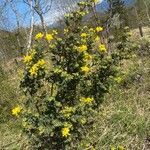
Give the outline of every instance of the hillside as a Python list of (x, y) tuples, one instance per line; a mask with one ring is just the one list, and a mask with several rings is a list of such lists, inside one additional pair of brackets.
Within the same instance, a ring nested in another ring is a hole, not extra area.
[[(95, 117), (95, 123), (92, 130), (88, 130), (88, 134), (85, 137), (86, 140), (83, 139), (83, 143), (86, 142), (92, 144), (90, 145), (95, 145), (96, 150), (106, 150), (112, 147), (122, 146), (128, 150), (148, 150), (150, 147), (150, 140), (149, 142), (150, 134), (150, 117), (149, 119), (150, 111), (150, 102), (149, 104), (150, 96), (150, 67), (149, 69), (150, 64), (150, 60), (146, 57), (137, 57), (132, 60), (125, 63), (125, 67), (129, 72), (127, 79), (125, 79), (124, 85), (120, 86), (116, 86), (115, 89), (112, 89), (111, 93), (106, 96), (105, 100), (100, 109), (100, 113)], [(5, 149), (9, 150), (14, 149), (26, 149), (26, 139), (19, 134), (19, 125), (16, 126), (17, 122), (12, 118), (7, 124), (1, 124), (0, 143), (1, 149)]]
[(7, 31), (0, 29), (0, 135), (0, 150), (150, 150), (150, 63), (150, 16), (149, 11), (150, 5), (149, 0), (110, 0), (91, 0), (64, 0), (66, 1), (58, 0), (52, 1), (42, 0), (34, 1), (36, 0), (12, 1), (4, 0), (0, 1), (0, 24), (6, 24)]
[[(109, 8), (108, 4), (106, 0), (104, 0), (99, 4), (97, 4), (96, 8), (98, 12), (102, 12), (107, 10)], [(135, 2), (135, 0), (124, 0), (125, 4), (128, 6), (132, 6)]]
[[(150, 149), (150, 102), (149, 104), (150, 96), (150, 63), (149, 54), (144, 56), (138, 53), (131, 59), (123, 62), (122, 71), (126, 73), (121, 82), (112, 89), (109, 94), (106, 95), (103, 103), (100, 108), (100, 112), (94, 118), (95, 122), (92, 128), (86, 130), (87, 133), (79, 144), (79, 148), (82, 145), (86, 145), (87, 149), (94, 146), (96, 150), (109, 150), (109, 149), (113, 150), (118, 147), (120, 147), (120, 150), (146, 150)], [(13, 118), (12, 118), (6, 123), (1, 124), (0, 143), (1, 149), (9, 150), (14, 149), (18, 150), (22, 149), (31, 150), (28, 146), (26, 138), (20, 134), (20, 123)], [(137, 32), (134, 31), (135, 37)]]

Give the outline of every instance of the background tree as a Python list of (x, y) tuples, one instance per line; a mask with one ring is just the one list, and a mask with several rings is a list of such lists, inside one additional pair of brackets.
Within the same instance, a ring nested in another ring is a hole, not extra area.
[(149, 25), (150, 23), (150, 15), (149, 17), (150, 11), (150, 1), (144, 0), (136, 0), (136, 2), (134, 6), (134, 9), (136, 17), (135, 23), (138, 25), (139, 31), (139, 32), (142, 38), (144, 35), (143, 30), (143, 26)]
[(125, 2), (121, 0), (107, 0), (109, 7), (107, 13), (108, 13), (108, 17), (106, 23), (107, 21), (107, 31), (110, 32), (110, 28), (113, 32), (113, 34), (116, 38), (117, 41), (117, 39), (118, 34), (120, 34), (122, 29), (126, 26), (128, 25), (128, 20), (127, 13), (126, 9)]

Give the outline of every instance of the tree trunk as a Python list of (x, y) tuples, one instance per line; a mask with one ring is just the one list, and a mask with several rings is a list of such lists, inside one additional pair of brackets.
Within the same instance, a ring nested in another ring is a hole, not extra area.
[(44, 19), (42, 14), (39, 14), (39, 15), (41, 22), (42, 28), (45, 34), (47, 33), (46, 27), (45, 24)]
[(140, 36), (143, 37), (143, 32), (141, 24), (139, 27)]
[(30, 0), (30, 6), (31, 12), (31, 16), (30, 29), (29, 35), (27, 43), (27, 51), (31, 48), (32, 40), (33, 29), (34, 21), (34, 12), (33, 7), (32, 0)]
[(145, 0), (143, 0), (145, 6), (146, 14), (149, 22), (150, 24), (150, 19), (149, 10), (147, 4)]
[(136, 7), (134, 7), (135, 12), (137, 19), (139, 27), (139, 32), (141, 37), (143, 37), (144, 36), (142, 28), (142, 25), (140, 20), (138, 14)]

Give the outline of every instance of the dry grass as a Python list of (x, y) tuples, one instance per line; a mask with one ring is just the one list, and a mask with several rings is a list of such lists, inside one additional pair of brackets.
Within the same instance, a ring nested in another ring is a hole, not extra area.
[[(133, 30), (132, 31), (132, 32), (134, 39), (139, 39), (140, 37), (139, 29), (135, 29)], [(144, 36), (148, 36), (150, 33), (150, 28), (146, 26), (142, 28), (143, 30), (143, 32)]]
[(123, 69), (130, 71), (129, 72), (129, 76), (124, 80), (128, 80), (127, 84), (122, 84), (122, 86), (116, 87), (110, 91), (112, 92), (106, 96), (104, 102), (101, 107), (99, 115), (95, 117), (95, 123), (92, 130), (88, 132), (83, 143), (86, 141), (86, 143), (91, 143), (91, 145), (95, 145), (95, 150), (109, 150), (111, 146), (117, 147), (117, 146), (121, 145), (127, 150), (149, 150), (150, 148), (150, 109), (150, 77), (149, 79), (150, 73), (150, 59), (144, 58), (135, 58), (133, 63), (125, 62), (129, 65)]
[[(96, 150), (109, 150), (111, 146), (117, 147), (117, 146), (121, 145), (127, 150), (150, 150), (150, 88), (150, 60), (149, 56), (138, 57), (139, 56), (131, 60), (125, 61), (123, 67), (123, 71), (127, 72), (127, 76), (125, 76), (124, 80), (121, 85), (119, 85), (112, 89), (110, 93), (106, 95), (104, 102), (101, 106), (99, 114), (96, 116), (92, 116), (96, 119), (92, 129), (89, 129), (85, 137), (81, 143), (85, 145), (88, 144), (88, 146), (93, 145)], [(10, 117), (8, 121), (0, 124), (0, 149), (7, 150), (31, 150), (27, 146), (26, 138), (20, 135), (20, 123), (16, 121)], [(16, 91), (15, 85), (18, 86), (18, 78), (17, 74), (18, 68), (9, 75), (10, 79), (5, 81), (3, 79), (0, 83), (4, 82), (4, 84), (8, 85), (6, 89), (1, 89), (5, 93), (1, 93), (1, 98), (10, 99), (10, 102), (14, 104), (16, 102), (19, 95)], [(10, 107), (4, 111), (10, 113)], [(137, 31), (133, 31), (136, 37)], [(85, 148), (81, 148), (78, 150), (82, 150)], [(4, 116), (6, 115), (1, 114), (0, 116)], [(9, 86), (14, 88), (8, 88)], [(5, 118), (0, 118), (1, 120)]]

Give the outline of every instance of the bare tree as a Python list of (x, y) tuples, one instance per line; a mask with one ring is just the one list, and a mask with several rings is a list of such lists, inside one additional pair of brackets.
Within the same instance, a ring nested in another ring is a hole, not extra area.
[(146, 0), (143, 0), (144, 6), (145, 4), (145, 8), (146, 14), (149, 22), (150, 24), (150, 19), (149, 10)]
[[(7, 3), (9, 3), (11, 8), (14, 13), (16, 18), (17, 32), (15, 33), (18, 44), (20, 51), (22, 50), (22, 47), (19, 36), (20, 34), (20, 17), (19, 13), (16, 8), (16, 6), (13, 2), (13, 0), (6, 0)], [(18, 50), (17, 52), (19, 52)], [(19, 57), (19, 54), (18, 55)]]
[(30, 0), (30, 4), (29, 2), (30, 6), (31, 15), (30, 24), (30, 30), (27, 42), (27, 49), (28, 51), (31, 47), (32, 39), (33, 30), (34, 26), (34, 15), (33, 4), (32, 0)]
[(53, 0), (28, 0), (23, 0), (27, 5), (31, 7), (31, 1), (32, 1), (32, 7), (35, 12), (36, 12), (40, 19), (43, 31), (46, 33), (46, 27), (44, 17), (45, 14), (50, 11), (50, 8), (51, 10)]
[(138, 24), (139, 32), (141, 37), (143, 37), (143, 33), (142, 24), (138, 14), (137, 8), (135, 6), (134, 8), (135, 12)]

